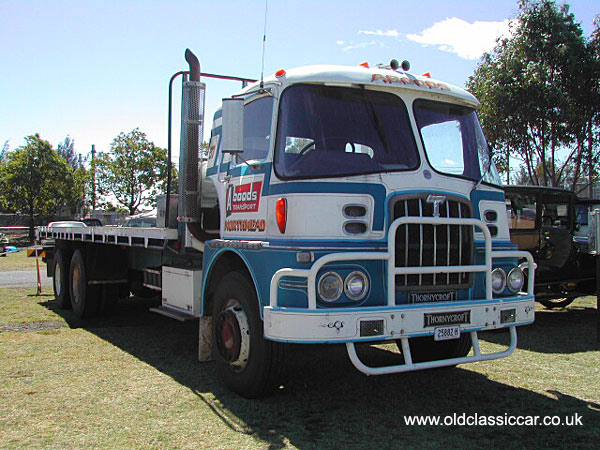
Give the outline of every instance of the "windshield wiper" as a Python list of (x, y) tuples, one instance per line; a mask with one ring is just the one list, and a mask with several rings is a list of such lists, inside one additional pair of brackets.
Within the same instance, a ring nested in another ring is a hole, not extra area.
[(492, 157), (491, 153), (488, 148), (488, 158), (485, 171), (481, 174), (480, 178), (475, 182), (471, 190), (472, 191), (476, 189), (483, 181), (483, 180), (490, 170), (492, 165)]

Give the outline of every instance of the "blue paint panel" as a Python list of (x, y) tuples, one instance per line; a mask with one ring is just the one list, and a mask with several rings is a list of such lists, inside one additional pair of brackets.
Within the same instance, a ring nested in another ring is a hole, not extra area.
[(504, 191), (500, 190), (494, 191), (473, 190), (470, 195), (470, 197), (473, 207), (473, 212), (474, 218), (481, 219), (480, 215), (479, 206), (480, 201), (484, 200), (491, 201), (496, 201), (504, 203), (505, 201)]
[[(297, 251), (293, 250), (257, 249), (213, 249), (207, 246), (205, 252), (205, 269), (203, 275), (203, 293), (205, 288), (206, 281), (215, 259), (224, 251), (232, 251), (238, 255), (244, 260), (251, 274), (256, 287), (259, 300), (262, 306), (269, 305), (270, 282), (275, 272), (280, 269), (286, 267), (302, 269), (308, 269), (313, 264), (297, 263), (296, 258)], [(361, 302), (361, 306), (385, 306), (385, 264), (380, 261), (360, 261), (360, 263), (346, 264), (346, 268), (339, 272), (344, 276), (353, 270), (360, 269), (367, 273), (370, 279), (370, 288), (368, 296)], [(278, 291), (279, 305), (284, 307), (299, 308), (307, 308), (308, 304), (307, 294), (300, 288), (280, 288)], [(337, 305), (319, 303), (319, 307), (326, 309), (336, 309)], [(284, 280), (296, 280), (296, 283), (304, 282), (303, 278), (291, 277), (285, 277)], [(319, 258), (332, 252), (315, 252), (315, 259)], [(339, 267), (345, 264), (335, 264), (325, 266), (329, 267)], [(345, 307), (349, 304), (346, 300)], [(348, 269), (351, 264), (352, 270)], [(346, 299), (342, 298), (342, 303)]]
[(374, 200), (374, 216), (373, 229), (379, 231), (383, 230), (385, 218), (384, 212), (386, 193), (386, 189), (382, 184), (362, 183), (363, 182), (349, 183), (319, 182), (285, 182), (283, 183), (270, 185), (269, 190), (269, 195), (279, 195), (301, 193), (328, 193), (351, 194), (363, 194), (370, 195)]

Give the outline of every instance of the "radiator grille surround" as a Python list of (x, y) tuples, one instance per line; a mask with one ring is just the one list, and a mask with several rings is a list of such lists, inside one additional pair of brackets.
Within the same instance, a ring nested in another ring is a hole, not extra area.
[[(395, 256), (395, 267), (452, 266), (473, 264), (473, 225), (448, 225), (406, 224), (398, 227), (395, 238), (396, 258)], [(466, 199), (450, 195), (434, 196), (425, 193), (418, 195), (411, 194), (394, 196), (390, 201), (391, 221), (404, 217), (436, 217), (436, 211), (440, 218), (472, 218), (471, 205)], [(395, 282), (397, 291), (433, 291), (455, 290), (469, 288), (472, 283), (472, 275), (469, 271), (457, 273), (425, 274), (396, 275)]]

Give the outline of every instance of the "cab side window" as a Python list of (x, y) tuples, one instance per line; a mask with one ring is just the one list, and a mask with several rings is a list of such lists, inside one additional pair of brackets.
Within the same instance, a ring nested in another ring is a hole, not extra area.
[(519, 195), (507, 195), (506, 205), (509, 222), (510, 229), (534, 229), (536, 220), (536, 199), (535, 195), (517, 194)]
[[(240, 155), (247, 162), (264, 160), (268, 155), (271, 138), (271, 128), (274, 98), (269, 96), (258, 99), (244, 105), (244, 152)], [(238, 159), (238, 164), (242, 161)]]
[(542, 225), (545, 227), (560, 229), (568, 229), (568, 203), (548, 203), (543, 204)]

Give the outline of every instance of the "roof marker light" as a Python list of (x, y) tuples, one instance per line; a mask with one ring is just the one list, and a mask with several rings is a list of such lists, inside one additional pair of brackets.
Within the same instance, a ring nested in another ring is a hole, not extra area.
[(431, 76), (430, 72), (426, 72), (421, 75), (428, 78), (431, 78)]
[(369, 68), (370, 67), (368, 62), (363, 62), (358, 65), (365, 68)]
[(286, 72), (284, 69), (281, 69), (279, 70), (275, 73), (276, 78), (277, 77), (281, 77), (285, 76)]

